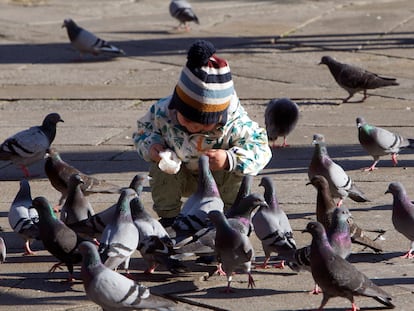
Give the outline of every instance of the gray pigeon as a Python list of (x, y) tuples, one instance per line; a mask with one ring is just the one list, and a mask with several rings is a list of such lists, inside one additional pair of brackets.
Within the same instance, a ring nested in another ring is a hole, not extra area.
[(80, 58), (84, 54), (88, 53), (96, 56), (100, 54), (125, 55), (124, 51), (115, 46), (110, 44), (106, 41), (96, 36), (96, 35), (77, 25), (72, 19), (69, 18), (64, 20), (62, 27), (66, 27), (68, 36), (73, 47), (80, 53)]
[(11, 161), (16, 165), (20, 167), (23, 172), (25, 177), (29, 177), (31, 176), (27, 166), (35, 163), (43, 159), (47, 150), (55, 139), (56, 133), (56, 126), (58, 122), (64, 122), (58, 113), (49, 113), (44, 119), (42, 125), (38, 126), (34, 126), (19, 132), (8, 138), (0, 145), (0, 160), (7, 161)]
[(117, 204), (117, 210), (114, 218), (105, 228), (100, 239), (99, 252), (102, 260), (105, 265), (111, 269), (115, 269), (122, 263), (124, 263), (124, 268), (129, 275), (129, 265), (130, 257), (137, 248), (139, 239), (139, 234), (138, 230), (133, 222), (131, 214), (130, 205), (131, 200), (137, 196), (136, 192), (131, 189), (126, 189), (122, 191)]
[(25, 242), (25, 255), (32, 255), (36, 254), (30, 249), (30, 241), (39, 238), (39, 230), (36, 223), (40, 220), (37, 212), (32, 206), (32, 202), (31, 191), (29, 183), (25, 178), (20, 181), (20, 187), (12, 203), (8, 214), (8, 218), (11, 228), (23, 238)]
[(337, 254), (346, 260), (351, 253), (352, 247), (352, 243), (350, 233), (350, 229), (349, 225), (348, 220), (351, 216), (351, 214), (347, 208), (343, 206), (337, 208), (333, 211), (331, 224), (327, 231), (328, 240), (333, 250)]
[(225, 290), (227, 293), (232, 292), (231, 285), (233, 272), (240, 270), (248, 274), (248, 288), (252, 288), (255, 287), (255, 283), (251, 274), (251, 263), (254, 258), (254, 250), (252, 244), (247, 236), (232, 228), (224, 214), (220, 211), (214, 210), (209, 212), (208, 217), (216, 229), (216, 233), (215, 237), (214, 246), (219, 266), (218, 271), (220, 275), (224, 272), (227, 278), (227, 286)]
[(208, 218), (208, 213), (213, 210), (223, 211), (224, 207), (224, 203), (220, 196), (220, 194), (213, 176), (209, 168), (209, 158), (205, 155), (201, 155), (199, 159), (198, 182), (198, 186), (196, 192), (190, 196), (184, 204), (179, 214), (175, 220), (172, 226), (176, 231), (186, 231), (195, 232), (207, 226)]
[(319, 310), (322, 310), (330, 298), (337, 297), (344, 297), (351, 301), (352, 305), (352, 310), (358, 310), (354, 300), (354, 296), (365, 296), (373, 298), (388, 308), (394, 308), (391, 296), (375, 284), (365, 275), (358, 270), (350, 263), (334, 252), (329, 242), (323, 225), (318, 222), (309, 222), (304, 232), (310, 232), (312, 237), (310, 263), (312, 275), (316, 283), (322, 288), (323, 298)]
[(64, 263), (67, 267), (69, 272), (69, 282), (73, 282), (73, 265), (77, 263), (81, 262), (81, 256), (77, 251), (78, 244), (83, 241), (76, 233), (57, 218), (50, 204), (46, 198), (42, 197), (37, 197), (33, 200), (32, 204), (39, 214), (39, 220), (38, 224), (39, 230), (39, 235), (45, 247), (53, 256), (57, 258), (60, 262), (52, 266), (49, 272), (53, 272)]
[[(265, 259), (261, 267), (266, 268), (272, 252), (276, 252), (283, 257), (283, 253), (289, 253), (296, 248), (296, 244), (293, 235), (292, 229), (286, 214), (278, 203), (274, 184), (271, 178), (267, 176), (261, 178), (261, 181), (259, 185), (264, 187), (265, 190), (264, 195), (267, 205), (262, 205), (256, 212), (252, 218), (252, 221), (256, 235), (261, 241), (265, 255)], [(276, 268), (284, 268), (284, 261), (283, 263), (275, 265)]]
[(176, 259), (172, 259), (170, 256), (174, 254), (174, 242), (170, 237), (166, 230), (157, 219), (156, 219), (145, 209), (142, 200), (138, 197), (132, 199), (130, 205), (133, 221), (139, 232), (139, 238), (138, 249), (147, 265), (146, 273), (153, 273), (156, 268), (159, 264), (163, 264), (172, 273), (176, 273), (185, 272), (186, 270), (183, 264)]
[(90, 203), (84, 195), (81, 189), (81, 185), (85, 183), (79, 174), (74, 174), (69, 178), (68, 191), (68, 195), (66, 200), (60, 212), (60, 218), (65, 224), (69, 225), (89, 218), (95, 214), (93, 209)]
[(81, 185), (81, 189), (85, 196), (94, 193), (120, 193), (121, 187), (116, 185), (83, 173), (63, 160), (56, 148), (49, 148), (46, 155), (45, 167), (45, 172), (50, 182), (55, 189), (61, 193), (61, 197), (59, 200), (59, 205), (62, 205), (65, 201), (68, 194), (69, 182), (70, 177), (74, 174), (79, 174), (83, 182)]
[(192, 7), (188, 1), (184, 0), (172, 0), (169, 5), (169, 11), (172, 17), (176, 18), (179, 22), (179, 26), (177, 28), (184, 26), (185, 30), (189, 32), (190, 28), (187, 22), (194, 22), (199, 25), (199, 20), (192, 8)]
[(238, 207), (240, 203), (241, 200), (251, 193), (251, 189), (253, 181), (253, 176), (251, 175), (244, 175), (237, 194), (235, 199), (232, 205), (225, 213), (225, 214), (227, 218), (231, 218), (233, 215), (238, 214)]
[(367, 97), (367, 89), (374, 89), (388, 86), (399, 85), (394, 78), (383, 77), (356, 66), (338, 62), (329, 56), (323, 56), (319, 64), (323, 64), (327, 65), (332, 75), (340, 87), (346, 90), (350, 95), (342, 101), (345, 103), (356, 93), (362, 91), (364, 92), (364, 96), (361, 102), (363, 102)]
[(380, 159), (380, 157), (385, 155), (390, 154), (395, 167), (398, 163), (397, 158), (399, 151), (403, 148), (409, 147), (414, 148), (414, 139), (408, 139), (398, 134), (389, 131), (385, 129), (368, 124), (363, 117), (357, 117), (356, 122), (358, 130), (358, 138), (361, 145), (366, 151), (370, 155), (373, 157), (374, 161), (370, 167), (365, 169), (365, 171), (373, 171)]
[(6, 259), (7, 253), (6, 245), (4, 240), (1, 236), (0, 238), (0, 263), (4, 263)]
[(288, 146), (286, 138), (292, 132), (295, 127), (298, 121), (299, 117), (299, 108), (297, 104), (288, 98), (282, 98), (280, 99), (273, 99), (268, 102), (265, 112), (264, 116), (266, 129), (269, 141), (273, 141), (273, 147), (278, 137), (283, 137), (283, 142), (279, 147), (286, 147)]
[(329, 155), (327, 149), (324, 136), (321, 134), (315, 134), (312, 142), (315, 146), (313, 155), (308, 170), (308, 176), (310, 181), (315, 175), (322, 175), (327, 179), (329, 184), (331, 193), (334, 198), (340, 198), (336, 206), (340, 206), (345, 198), (349, 197), (356, 202), (365, 202), (369, 201), (362, 191), (357, 188), (355, 184), (340, 165), (339, 165), (332, 160)]
[(84, 241), (79, 246), (79, 250), (82, 255), (82, 259), (81, 276), (86, 294), (88, 298), (103, 308), (104, 311), (119, 310), (145, 309), (166, 310), (172, 310), (176, 302), (151, 294), (149, 289), (143, 285), (136, 283), (132, 280), (108, 268), (102, 263), (95, 245), (90, 242)]
[(402, 257), (407, 258), (414, 258), (413, 252), (414, 250), (414, 203), (410, 200), (402, 183), (397, 182), (390, 183), (386, 192), (384, 193), (390, 193), (393, 195), (392, 214), (392, 221), (394, 226), (396, 230), (406, 237), (411, 242), (409, 251)]

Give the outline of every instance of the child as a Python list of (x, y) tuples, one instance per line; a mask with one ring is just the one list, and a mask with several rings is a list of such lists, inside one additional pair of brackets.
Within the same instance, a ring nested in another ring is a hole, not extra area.
[[(266, 131), (250, 119), (241, 105), (234, 89), (230, 69), (227, 61), (215, 55), (215, 49), (211, 42), (198, 40), (189, 48), (187, 60), (173, 94), (152, 105), (146, 115), (137, 121), (138, 128), (133, 137), (139, 156), (146, 161), (151, 162), (149, 175), (154, 208), (164, 226), (170, 226), (180, 211), (183, 197), (188, 197), (197, 190), (198, 157), (205, 153), (209, 158), (209, 165), (214, 177), (225, 205), (225, 210), (230, 207), (235, 199), (244, 174), (257, 175), (269, 161), (272, 155), (268, 143)], [(174, 175), (168, 174), (159, 169), (160, 153), (166, 149), (172, 149), (182, 162), (180, 170)]]

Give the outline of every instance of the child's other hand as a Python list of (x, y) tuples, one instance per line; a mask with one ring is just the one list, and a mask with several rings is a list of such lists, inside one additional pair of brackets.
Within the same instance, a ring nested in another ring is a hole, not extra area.
[(226, 151), (222, 149), (212, 149), (205, 152), (205, 153), (209, 158), (209, 165), (211, 170), (224, 170), (228, 168), (229, 164)]
[(149, 151), (149, 153), (151, 160), (157, 163), (161, 160), (161, 157), (159, 155), (159, 153), (165, 150), (165, 148), (163, 145), (159, 144), (156, 144), (152, 145)]

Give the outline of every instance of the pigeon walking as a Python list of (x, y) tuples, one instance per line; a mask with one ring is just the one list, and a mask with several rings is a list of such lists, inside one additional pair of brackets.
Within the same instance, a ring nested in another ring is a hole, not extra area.
[[(255, 233), (261, 241), (265, 255), (265, 259), (261, 267), (266, 268), (272, 252), (276, 252), (283, 257), (283, 253), (288, 253), (297, 248), (293, 235), (292, 229), (286, 214), (278, 203), (275, 186), (270, 177), (266, 176), (261, 178), (261, 181), (259, 185), (265, 187), (264, 198), (268, 205), (262, 205), (257, 211), (252, 218)], [(281, 262), (283, 263), (275, 265), (276, 268), (284, 268), (284, 261)]]
[(34, 126), (15, 134), (6, 139), (0, 146), (0, 160), (13, 162), (15, 165), (20, 167), (26, 178), (31, 176), (27, 167), (43, 159), (47, 150), (55, 139), (56, 133), (56, 126), (58, 122), (64, 122), (58, 113), (49, 113), (44, 119), (42, 125), (38, 126)]
[(61, 193), (61, 197), (59, 200), (59, 205), (63, 204), (68, 196), (69, 182), (70, 177), (74, 174), (79, 174), (83, 182), (81, 185), (81, 189), (86, 196), (93, 193), (120, 193), (121, 187), (97, 178), (87, 175), (76, 168), (70, 165), (62, 159), (56, 148), (49, 148), (46, 155), (45, 167), (45, 172), (50, 182), (55, 189)]
[(362, 103), (367, 97), (367, 89), (374, 89), (382, 87), (399, 85), (394, 78), (383, 77), (356, 66), (338, 62), (329, 56), (323, 56), (319, 64), (323, 64), (327, 65), (332, 75), (340, 87), (346, 90), (350, 95), (342, 101), (345, 103), (357, 92), (363, 91), (364, 95), (361, 101)]
[(7, 253), (6, 245), (4, 240), (1, 236), (0, 238), (0, 263), (4, 263), (6, 259)]
[(106, 41), (98, 37), (94, 34), (83, 28), (77, 25), (72, 19), (69, 18), (64, 20), (62, 27), (66, 27), (67, 33), (71, 43), (74, 48), (80, 53), (80, 58), (84, 54), (88, 53), (96, 56), (100, 54), (125, 55), (124, 51), (115, 46), (110, 44)]
[(414, 203), (410, 200), (404, 187), (399, 181), (390, 183), (386, 192), (384, 193), (390, 193), (393, 195), (392, 212), (392, 222), (396, 230), (407, 238), (411, 242), (409, 250), (402, 258), (414, 258), (413, 252), (414, 250)]
[(139, 232), (133, 222), (131, 214), (130, 205), (131, 200), (137, 196), (135, 191), (131, 189), (126, 189), (122, 191), (117, 204), (117, 209), (115, 217), (105, 228), (100, 239), (99, 251), (102, 260), (105, 265), (111, 269), (115, 269), (122, 263), (124, 263), (124, 268), (129, 275), (129, 265), (130, 257), (137, 248), (139, 239)]
[(359, 310), (354, 301), (354, 296), (364, 296), (371, 297), (388, 308), (394, 308), (391, 296), (371, 281), (368, 277), (358, 270), (350, 263), (334, 252), (329, 242), (323, 225), (318, 222), (309, 222), (304, 232), (310, 232), (312, 237), (310, 263), (312, 275), (316, 283), (322, 288), (323, 298), (319, 310), (322, 310), (330, 298), (337, 297), (343, 297), (351, 301), (353, 311)]
[(279, 99), (273, 99), (268, 102), (265, 112), (264, 116), (266, 129), (269, 141), (273, 141), (273, 147), (278, 137), (283, 137), (283, 142), (279, 147), (287, 147), (287, 136), (292, 132), (296, 125), (298, 121), (299, 117), (299, 108), (297, 104), (288, 98), (283, 98)]
[(397, 156), (400, 150), (407, 147), (414, 148), (414, 139), (408, 139), (400, 135), (387, 130), (367, 123), (363, 117), (357, 117), (356, 122), (358, 130), (358, 138), (361, 145), (369, 155), (373, 157), (374, 161), (372, 165), (364, 170), (367, 171), (373, 171), (380, 159), (380, 157), (385, 155), (390, 154), (394, 166), (398, 165)]
[(332, 160), (329, 155), (327, 149), (324, 136), (321, 134), (315, 134), (312, 142), (315, 146), (313, 155), (308, 170), (308, 176), (310, 181), (315, 175), (323, 175), (328, 181), (330, 190), (333, 197), (339, 199), (337, 206), (340, 206), (345, 198), (349, 197), (356, 202), (365, 202), (369, 201), (362, 191), (357, 188), (355, 184), (340, 165), (339, 165)]
[(188, 22), (194, 22), (199, 25), (199, 20), (195, 13), (194, 12), (189, 2), (185, 0), (171, 0), (170, 4), (169, 5), (169, 11), (172, 17), (176, 18), (179, 22), (179, 24), (177, 28), (179, 28), (183, 26), (186, 31), (189, 31), (190, 29)]
[(57, 258), (60, 262), (54, 265), (48, 272), (53, 272), (64, 263), (67, 267), (69, 272), (69, 282), (73, 282), (73, 265), (77, 263), (81, 262), (81, 256), (79, 252), (77, 252), (77, 247), (82, 240), (73, 230), (66, 226), (63, 222), (56, 218), (51, 206), (47, 199), (43, 197), (36, 197), (33, 201), (33, 206), (37, 211), (39, 215), (39, 220), (38, 224), (39, 228), (39, 235), (45, 247), (53, 256)]
[(104, 311), (117, 310), (147, 309), (164, 310), (172, 310), (176, 302), (151, 294), (149, 289), (143, 285), (136, 283), (132, 280), (108, 268), (102, 263), (95, 245), (90, 242), (84, 241), (79, 246), (79, 250), (82, 255), (82, 259), (81, 276), (86, 294), (88, 298), (103, 308)]
[(31, 191), (29, 183), (25, 178), (20, 181), (20, 187), (12, 203), (8, 214), (8, 218), (11, 228), (23, 238), (25, 242), (25, 255), (34, 255), (35, 253), (31, 250), (30, 245), (31, 240), (39, 239), (39, 229), (37, 225), (39, 218), (37, 211), (32, 207), (32, 202)]

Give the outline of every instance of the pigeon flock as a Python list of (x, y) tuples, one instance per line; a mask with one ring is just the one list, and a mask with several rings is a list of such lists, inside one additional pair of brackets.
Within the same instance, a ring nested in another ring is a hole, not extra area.
[[(303, 231), (311, 234), (312, 238), (310, 245), (297, 245), (289, 217), (278, 201), (275, 181), (269, 176), (244, 176), (236, 199), (229, 210), (224, 210), (224, 204), (205, 155), (199, 157), (199, 177), (197, 191), (188, 198), (171, 226), (164, 227), (143, 202), (142, 193), (147, 174), (136, 174), (128, 187), (123, 187), (89, 175), (64, 161), (53, 143), (58, 131), (57, 124), (64, 121), (57, 112), (46, 114), (41, 125), (29, 127), (5, 139), (0, 146), (0, 161), (9, 161), (21, 169), (23, 176), (19, 182), (19, 188), (7, 214), (10, 227), (22, 240), (22, 247), (27, 260), (36, 255), (29, 244), (34, 240), (42, 241), (44, 247), (58, 262), (51, 267), (49, 273), (65, 265), (68, 272), (67, 282), (71, 285), (77, 278), (82, 281), (86, 296), (105, 310), (134, 310), (141, 309), (174, 310), (178, 302), (152, 293), (150, 288), (135, 279), (130, 270), (130, 263), (136, 254), (142, 257), (145, 267), (142, 272), (149, 277), (159, 267), (174, 275), (183, 275), (190, 271), (189, 260), (215, 265), (215, 273), (223, 277), (223, 296), (238, 291), (231, 285), (236, 272), (247, 275), (247, 288), (253, 290), (259, 286), (255, 272), (261, 269), (289, 269), (293, 272), (306, 271), (315, 281), (314, 295), (322, 292), (321, 311), (330, 299), (341, 296), (349, 300), (353, 311), (359, 310), (355, 301), (356, 296), (371, 297), (386, 308), (395, 308), (395, 300), (349, 261), (353, 244), (362, 245), (376, 254), (386, 251), (380, 241), (370, 238), (345, 205), (346, 199), (358, 203), (371, 201), (341, 166), (329, 156), (327, 140), (323, 134), (314, 133), (312, 139), (313, 151), (307, 170), (309, 182), (315, 189), (316, 206), (311, 212), (314, 216)], [(414, 147), (414, 140), (380, 127), (369, 124), (359, 115), (356, 119), (357, 131), (356, 140), (374, 161), (370, 167), (361, 169), (365, 171), (375, 171), (381, 156), (390, 155), (394, 166), (398, 165), (397, 156), (402, 149)], [(319, 63), (326, 65), (337, 83), (350, 94), (342, 102), (347, 102), (358, 92), (363, 92), (362, 103), (367, 97), (367, 90), (398, 85), (395, 78), (383, 77), (358, 67), (338, 62), (329, 56), (324, 56)], [(300, 106), (289, 98), (274, 98), (266, 104), (264, 119), (269, 141), (275, 147), (275, 142), (280, 136), (283, 140), (279, 147), (288, 148), (287, 138), (295, 129), (300, 117)], [(390, 182), (385, 192), (393, 195), (391, 224), (396, 231), (409, 240), (410, 246), (403, 258), (414, 259), (414, 205), (401, 182)], [(124, 51), (93, 34), (68, 18), (63, 23), (72, 46), (82, 55), (87, 54), (125, 55)], [(38, 177), (30, 174), (28, 166), (44, 161), (44, 172), (50, 182), (51, 189), (58, 191), (61, 196), (55, 207), (46, 196), (31, 197), (30, 179)], [(189, 22), (200, 23), (189, 2), (183, 0), (171, 0), (168, 11), (179, 23), (178, 29), (190, 31)], [(105, 194), (118, 194), (118, 201), (96, 214), (87, 196)], [(7, 265), (7, 240), (0, 236), (0, 263)], [(261, 244), (265, 259), (259, 263), (252, 241), (253, 234)], [(259, 192), (252, 192), (252, 184), (259, 179)]]

